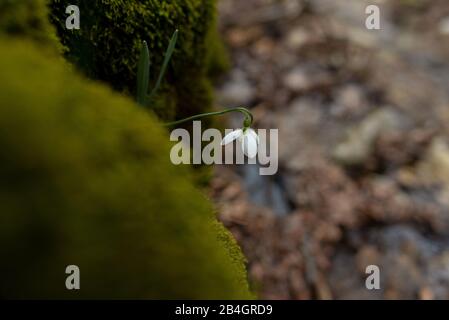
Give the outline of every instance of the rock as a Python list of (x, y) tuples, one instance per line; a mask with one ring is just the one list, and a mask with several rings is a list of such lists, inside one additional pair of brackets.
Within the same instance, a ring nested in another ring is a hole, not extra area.
[[(416, 299), (416, 297), (432, 297), (436, 299), (447, 299), (449, 293), (448, 289), (449, 279), (449, 251), (445, 250), (446, 245), (443, 239), (429, 239), (410, 226), (401, 224), (382, 228), (372, 228), (356, 232), (366, 240), (356, 245), (357, 255), (350, 254), (345, 246), (337, 247), (333, 261), (333, 267), (329, 275), (332, 287), (337, 299), (359, 298), (374, 299)], [(365, 275), (365, 267), (372, 264), (379, 266), (381, 274), (381, 290), (366, 291), (365, 282), (353, 274)]]
[(359, 273), (361, 274), (365, 274), (366, 272), (366, 267), (370, 265), (379, 265), (380, 259), (380, 253), (376, 247), (371, 245), (366, 245), (361, 248), (358, 252), (355, 258), (356, 265)]
[(420, 179), (426, 184), (430, 185), (435, 184), (440, 186), (438, 197), (439, 202), (449, 207), (449, 147), (442, 137), (435, 137), (433, 140), (424, 158), (417, 166), (417, 173)]
[(335, 104), (331, 110), (332, 114), (338, 117), (347, 117), (353, 115), (359, 114), (367, 109), (368, 103), (364, 92), (361, 86), (354, 84), (349, 84), (344, 86), (335, 93)]
[(285, 86), (289, 89), (294, 92), (300, 92), (305, 91), (321, 86), (329, 84), (331, 81), (330, 75), (323, 69), (319, 67), (310, 65), (300, 66), (296, 67), (292, 70), (284, 77), (283, 82)]
[(289, 32), (286, 38), (286, 44), (290, 49), (295, 50), (299, 49), (310, 40), (310, 36), (309, 35), (304, 29), (300, 27), (296, 27)]
[(252, 51), (255, 57), (260, 58), (262, 62), (263, 61), (270, 61), (275, 53), (276, 48), (276, 44), (273, 40), (268, 37), (263, 37), (255, 43)]
[(449, 288), (449, 251), (446, 250), (441, 254), (436, 257), (430, 261), (429, 268), (426, 279), (428, 284), (427, 292), (423, 292), (428, 298), (429, 296), (435, 299), (448, 299), (449, 297), (448, 286)]
[(448, 144), (444, 141), (442, 137), (437, 137), (433, 139), (433, 140), (422, 162), (418, 166), (418, 171), (421, 177), (425, 180), (429, 182), (440, 183), (445, 183), (449, 188), (449, 148)]
[(231, 75), (231, 79), (219, 90), (218, 96), (220, 104), (227, 106), (246, 106), (251, 103), (255, 96), (255, 89), (251, 84), (246, 77), (244, 72), (238, 69), (232, 71)]
[(449, 35), (449, 17), (444, 17), (446, 18), (441, 19), (438, 26), (439, 32), (444, 35)]
[(253, 41), (258, 38), (263, 34), (263, 30), (260, 27), (256, 26), (257, 27), (244, 28), (246, 29), (240, 28), (234, 28), (228, 31), (226, 35), (226, 38), (229, 43), (232, 47), (242, 47), (249, 44), (252, 40)]
[(382, 109), (372, 113), (365, 118), (362, 123), (349, 130), (346, 140), (336, 146), (332, 154), (334, 160), (344, 165), (359, 165), (365, 162), (373, 152), (375, 142), (380, 133), (387, 131), (396, 129), (400, 127), (401, 121), (398, 114), (389, 109)]
[(279, 157), (286, 167), (292, 170), (300, 170), (306, 168), (311, 163), (316, 163), (317, 159), (323, 159), (322, 154), (324, 153), (324, 149), (320, 144), (316, 143), (316, 139), (323, 117), (323, 113), (319, 103), (309, 98), (299, 98), (293, 100), (285, 112), (277, 116), (276, 122), (276, 127), (282, 128), (279, 132), (279, 141), (283, 143), (279, 147)]

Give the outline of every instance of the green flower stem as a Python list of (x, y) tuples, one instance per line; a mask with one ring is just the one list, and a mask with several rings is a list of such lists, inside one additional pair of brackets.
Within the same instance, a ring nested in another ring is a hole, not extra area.
[(221, 115), (232, 112), (240, 112), (244, 114), (245, 115), (244, 126), (245, 129), (251, 126), (253, 122), (253, 116), (251, 112), (247, 109), (242, 107), (238, 107), (236, 108), (226, 109), (226, 110), (214, 112), (204, 113), (196, 115), (180, 120), (164, 124), (166, 125), (164, 126), (173, 126), (205, 117), (212, 116)]

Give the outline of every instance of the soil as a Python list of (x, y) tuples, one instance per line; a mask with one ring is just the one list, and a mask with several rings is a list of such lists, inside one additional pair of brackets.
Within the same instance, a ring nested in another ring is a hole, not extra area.
[[(247, 257), (250, 282), (261, 299), (449, 299), (449, 3), (445, 1), (407, 1), (387, 0), (380, 2), (382, 30), (367, 30), (365, 8), (374, 1), (354, 0), (244, 0), (221, 0), (219, 6), (221, 31), (231, 54), (232, 69), (216, 89), (220, 104), (228, 107), (247, 106), (254, 112), (256, 128), (279, 128), (279, 172), (274, 176), (259, 176), (256, 165), (216, 166), (209, 193), (219, 208), (219, 217), (235, 236)], [(381, 289), (369, 290), (365, 287), (366, 267), (374, 264), (380, 267)], [(238, 128), (240, 121), (238, 116), (229, 123)]]

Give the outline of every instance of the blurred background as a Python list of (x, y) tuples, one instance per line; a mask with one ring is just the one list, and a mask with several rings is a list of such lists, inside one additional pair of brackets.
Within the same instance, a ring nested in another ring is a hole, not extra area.
[[(449, 2), (442, 0), (391, 0), (377, 1), (351, 0), (219, 0), (220, 31), (230, 51), (232, 66), (217, 88), (218, 104), (226, 106), (246, 105), (254, 112), (257, 128), (279, 128), (279, 173), (273, 177), (259, 176), (256, 166), (216, 166), (209, 192), (219, 207), (220, 218), (233, 233), (247, 258), (250, 281), (262, 299), (449, 299), (449, 146), (448, 141), (449, 105)], [(381, 30), (366, 30), (365, 7), (376, 3), (381, 11)], [(373, 264), (380, 267), (381, 290), (367, 290), (365, 268)]]

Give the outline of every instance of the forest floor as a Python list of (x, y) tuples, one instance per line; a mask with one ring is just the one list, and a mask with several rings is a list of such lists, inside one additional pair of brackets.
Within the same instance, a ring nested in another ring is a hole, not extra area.
[[(232, 69), (217, 88), (217, 95), (222, 106), (249, 106), (255, 115), (256, 128), (279, 128), (279, 172), (274, 176), (259, 176), (257, 166), (216, 166), (210, 192), (219, 209), (220, 218), (235, 236), (247, 257), (249, 277), (253, 287), (263, 299), (449, 299), (449, 3), (445, 0), (381, 1), (381, 31), (365, 29), (365, 7), (373, 1), (361, 0), (221, 0), (219, 6), (221, 31), (231, 52)], [(381, 290), (367, 290), (365, 286), (367, 265), (378, 265), (381, 272)]]

